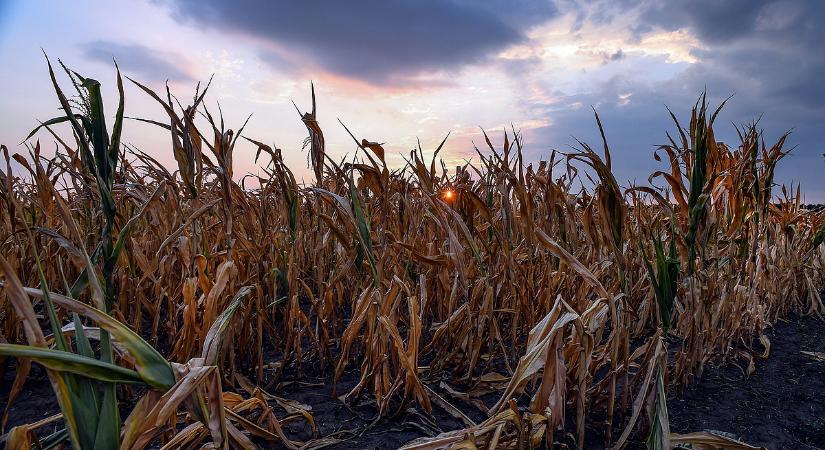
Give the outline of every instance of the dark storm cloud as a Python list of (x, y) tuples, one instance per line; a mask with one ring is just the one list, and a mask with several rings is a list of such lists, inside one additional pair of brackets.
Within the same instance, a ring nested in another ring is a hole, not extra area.
[(137, 44), (127, 44), (101, 40), (97, 40), (82, 45), (83, 53), (87, 58), (105, 63), (111, 63), (114, 57), (121, 69), (152, 81), (169, 80), (187, 81), (193, 78), (182, 69), (183, 64), (178, 55), (162, 52)]
[(642, 18), (644, 22), (658, 25), (668, 29), (675, 29), (688, 27), (694, 31), (699, 38), (706, 42), (711, 43), (725, 42), (748, 35), (753, 29), (761, 11), (769, 2), (758, 0), (727, 0), (723, 1), (711, 0), (677, 0), (665, 2), (653, 2)]
[(291, 1), (242, 0), (233, 2), (214, 0), (167, 0), (176, 16), (198, 25), (249, 35), (267, 41), (309, 59), (315, 64), (337, 74), (378, 84), (401, 84), (417, 74), (437, 70), (450, 70), (483, 60), (495, 52), (524, 39), (523, 28), (552, 18), (557, 11), (550, 1), (531, 0), (478, 2), (467, 0), (423, 0)]
[(701, 40), (705, 48), (695, 54), (701, 61), (694, 71), (696, 76), (712, 79), (723, 71), (734, 75), (758, 90), (743, 94), (787, 100), (789, 104), (822, 111), (825, 106), (825, 85), (819, 81), (825, 68), (825, 51), (822, 46), (825, 41), (825, 2), (817, 0), (782, 0), (762, 1), (740, 0), (719, 2), (712, 0), (690, 1), (681, 0), (652, 4), (641, 16), (646, 23), (671, 30), (686, 28)]
[(705, 0), (677, 0), (665, 2), (661, 1), (650, 2), (645, 8), (642, 17), (644, 22), (672, 30), (682, 28), (688, 28), (705, 43), (714, 45), (731, 43), (738, 40), (768, 40), (775, 42), (813, 44), (823, 36), (822, 21), (825, 11), (825, 2), (817, 0), (729, 0), (725, 1)]

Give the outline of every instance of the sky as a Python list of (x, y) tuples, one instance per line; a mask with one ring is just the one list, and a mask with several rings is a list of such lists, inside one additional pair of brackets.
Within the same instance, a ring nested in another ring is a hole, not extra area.
[[(779, 164), (777, 183), (801, 185), (807, 202), (825, 202), (825, 45), (825, 2), (814, 0), (603, 0), (353, 0), (349, 1), (233, 0), (73, 1), (69, 2), (0, 0), (0, 142), (17, 152), (26, 151), (20, 142), (37, 123), (59, 114), (41, 48), (52, 58), (103, 84), (105, 102), (111, 115), (116, 108), (114, 57), (124, 74), (162, 91), (165, 81), (182, 101), (191, 99), (196, 83), (214, 77), (206, 103), (213, 112), (219, 103), (229, 127), (236, 129), (252, 114), (244, 135), (283, 148), (287, 162), (299, 178), (312, 179), (302, 145), (307, 133), (291, 101), (305, 112), (310, 108), (310, 82), (315, 83), (319, 121), (326, 138), (327, 152), (337, 160), (356, 149), (338, 118), (359, 138), (385, 143), (388, 163), (397, 167), (419, 139), (429, 153), (451, 132), (442, 155), (448, 168), (477, 158), (473, 145), (483, 146), (482, 127), (500, 147), (504, 129), (516, 128), (524, 134), (526, 161), (548, 159), (551, 150), (572, 151), (577, 138), (600, 149), (600, 140), (591, 107), (599, 111), (611, 149), (614, 171), (620, 184), (647, 184), (648, 175), (666, 165), (653, 159), (653, 152), (675, 129), (665, 107), (669, 107), (686, 125), (692, 105), (706, 88), (713, 105), (732, 95), (716, 124), (716, 138), (736, 144), (735, 127), (759, 118), (768, 146), (790, 129), (792, 153)], [(166, 130), (129, 120), (123, 138), (173, 169), (175, 164)], [(161, 107), (126, 81), (126, 115), (165, 120)], [(235, 174), (257, 173), (252, 144), (239, 143), (235, 157)], [(47, 149), (54, 145), (45, 133), (38, 135)]]

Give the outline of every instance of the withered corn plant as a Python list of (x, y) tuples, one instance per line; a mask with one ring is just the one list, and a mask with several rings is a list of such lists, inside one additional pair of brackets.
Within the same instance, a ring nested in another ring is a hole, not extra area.
[[(475, 161), (448, 169), (438, 156), (447, 138), (431, 153), (419, 145), (404, 156), (403, 167), (387, 165), (383, 144), (351, 132), (356, 156), (337, 161), (325, 144), (313, 88), (311, 112), (299, 115), (307, 130), (312, 183), (304, 186), (284, 163), (283, 150), (258, 136), (240, 136), (206, 108), (209, 85), (198, 89), (186, 107), (167, 88), (164, 94), (131, 80), (158, 104), (163, 119), (136, 118), (169, 134), (176, 167), (165, 167), (148, 154), (120, 142), (121, 129), (128, 126), (122, 93), (111, 132), (107, 129), (97, 82), (68, 72), (79, 92), (68, 98), (52, 76), (63, 116), (42, 123), (35, 136), (56, 141), (56, 153), (47, 158), (36, 140), (26, 156), (3, 151), (6, 164), (0, 179), (0, 356), (0, 371), (19, 358), (9, 405), (20, 392), (32, 361), (46, 367), (63, 415), (8, 431), (4, 439), (21, 448), (58, 446), (69, 440), (75, 448), (255, 447), (261, 445), (312, 448), (336, 442), (343, 436), (318, 436), (312, 412), (276, 392), (281, 382), (317, 370), (338, 388), (345, 377), (356, 381), (339, 397), (344, 403), (374, 402), (377, 418), (390, 418), (416, 407), (426, 414), (439, 408), (464, 423), (464, 428), (409, 443), (406, 448), (528, 448), (562, 442), (584, 448), (587, 421), (602, 420), (605, 447), (621, 448), (632, 438), (646, 435), (652, 449), (678, 444), (750, 448), (726, 437), (706, 433), (676, 434), (669, 432), (665, 395), (674, 385), (688, 383), (708, 365), (737, 358), (750, 372), (771, 347), (762, 330), (784, 315), (825, 313), (819, 294), (825, 283), (825, 217), (802, 207), (800, 188), (774, 190), (774, 169), (785, 154), (785, 135), (769, 148), (755, 123), (739, 128), (740, 143), (732, 146), (715, 141), (713, 127), (721, 107), (711, 111), (704, 95), (692, 110), (687, 128), (671, 113), (677, 131), (652, 155), (664, 164), (646, 186), (621, 186), (612, 172), (611, 153), (600, 118), (603, 153), (582, 142), (574, 152), (531, 163), (524, 160), (523, 137), (515, 130), (506, 131), (501, 142), (487, 135)], [(258, 176), (237, 174), (233, 154), (255, 150)], [(314, 438), (299, 443), (282, 424), (299, 421)], [(135, 404), (124, 422), (117, 417), (117, 394)], [(63, 422), (65, 431), (44, 438), (37, 428)], [(475, 408), (486, 418), (478, 423), (463, 412)], [(69, 126), (69, 138), (55, 128)]]
[[(45, 122), (31, 133), (64, 122), (70, 122), (78, 150), (63, 158), (67, 175), (82, 178), (84, 194), (89, 195), (88, 209), (93, 215), (87, 223), (99, 239), (90, 256), (84, 245), (75, 244), (82, 237), (69, 205), (54, 186), (56, 178), (49, 176), (54, 159), (46, 170), (42, 165), (39, 143), (34, 146), (31, 164), (24, 159), (16, 158), (30, 171), (46, 209), (40, 211), (21, 204), (13, 193), (6, 198), (10, 203), (8, 210), (23, 213), (29, 209), (32, 216), (19, 218), (29, 244), (37, 244), (33, 231), (56, 243), (72, 258), (78, 260), (77, 279), (71, 286), (67, 281), (62, 261), (55, 263), (67, 294), (51, 293), (38, 247), (31, 248), (40, 288), (25, 288), (9, 261), (0, 256), (0, 268), (5, 278), (2, 285), (16, 316), (21, 319), (27, 345), (0, 343), (0, 354), (37, 362), (46, 368), (59, 403), (65, 428), (43, 439), (48, 447), (53, 447), (68, 439), (76, 449), (144, 448), (166, 429), (181, 405), (186, 407), (191, 425), (173, 436), (172, 441), (193, 445), (209, 434), (214, 447), (253, 447), (254, 443), (227, 418), (235, 414), (240, 426), (295, 447), (281, 432), (275, 418), (265, 427), (249, 422), (224, 404), (218, 365), (224, 351), (224, 335), (242, 301), (252, 291), (251, 287), (242, 287), (220, 316), (215, 317), (204, 331), (202, 355), (183, 364), (170, 363), (134, 331), (110, 315), (119, 287), (114, 274), (132, 225), (163, 196), (167, 182), (162, 179), (115, 235), (117, 210), (113, 196), (124, 110), (122, 82), (118, 71), (120, 101), (111, 138), (106, 129), (99, 82), (66, 70), (80, 94), (73, 106), (64, 94), (49, 63), (49, 69), (56, 93), (65, 115)], [(117, 386), (125, 384), (145, 385), (149, 390), (136, 403), (130, 417), (121, 425), (116, 394)], [(7, 437), (8, 448), (42, 447), (44, 443), (26, 427)], [(41, 329), (31, 298), (42, 299), (53, 332), (46, 337)], [(38, 226), (37, 216), (44, 212), (56, 213), (62, 221), (48, 220), (52, 227)], [(65, 327), (55, 306), (72, 313), (73, 321)], [(30, 364), (21, 364), (15, 385), (26, 377)], [(74, 298), (85, 296), (87, 291), (93, 307)], [(95, 323), (96, 327), (84, 326), (81, 316)], [(269, 412), (271, 408), (263, 403), (254, 408)], [(12, 235), (17, 245), (22, 245), (20, 236)], [(95, 350), (89, 338), (93, 336), (97, 344)], [(121, 363), (115, 364), (115, 348)], [(66, 335), (74, 337), (74, 347)], [(95, 222), (102, 222), (100, 228), (94, 228)]]

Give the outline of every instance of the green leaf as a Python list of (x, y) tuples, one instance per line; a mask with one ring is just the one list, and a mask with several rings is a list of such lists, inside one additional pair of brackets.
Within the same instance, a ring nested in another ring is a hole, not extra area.
[(12, 344), (0, 344), (0, 355), (31, 359), (51, 370), (76, 374), (97, 380), (111, 383), (140, 384), (144, 383), (139, 374), (132, 370), (91, 358), (68, 352), (38, 347)]
[(85, 329), (81, 322), (80, 318), (77, 313), (73, 313), (73, 320), (75, 328), (75, 335), (77, 343), (77, 348), (80, 355), (92, 358), (95, 356), (90, 344), (89, 340), (85, 333)]
[(650, 411), (651, 430), (646, 443), (648, 450), (671, 450), (669, 422), (667, 406), (667, 400), (663, 373), (664, 371), (664, 354), (656, 360), (657, 368), (655, 398), (653, 406)]
[[(175, 383), (174, 374), (170, 365), (162, 355), (135, 332), (125, 325), (102, 311), (63, 295), (52, 292), (48, 293), (55, 303), (64, 308), (77, 313), (94, 321), (104, 330), (108, 331), (132, 356), (135, 360), (135, 368), (144, 382), (158, 389), (165, 391)], [(36, 289), (24, 288), (27, 294), (37, 297), (42, 297), (42, 292)], [(105, 333), (101, 333), (101, 340), (106, 337)]]
[(104, 109), (99, 81), (89, 78), (84, 78), (81, 83), (87, 92), (90, 111), (89, 115), (92, 146), (94, 150), (94, 156), (100, 178), (106, 183), (106, 187), (111, 188), (113, 179), (113, 168), (110, 163), (108, 154), (109, 148), (109, 137), (106, 127)]
[(353, 173), (351, 169), (349, 180), (349, 188), (353, 211), (358, 232), (359, 240), (362, 245), (372, 271), (374, 286), (377, 287), (379, 283), (375, 257), (373, 253), (369, 220), (366, 217), (360, 203), (360, 198), (353, 181)]
[(69, 433), (67, 429), (62, 429), (40, 439), (41, 450), (50, 450), (56, 447), (66, 441), (69, 437)]
[[(59, 117), (53, 118), (43, 122), (38, 126), (31, 131), (24, 140), (24, 141), (29, 139), (35, 134), (42, 128), (62, 123), (72, 120), (72, 118), (65, 116), (61, 116)], [(78, 114), (74, 114), (74, 119), (79, 119), (83, 117)]]
[(122, 78), (116, 62), (115, 64), (117, 75), (117, 85), (119, 96), (119, 102), (112, 131), (109, 152), (109, 160), (114, 172), (117, 167), (117, 159), (119, 155), (124, 113), (124, 92)]
[(93, 448), (94, 446), (96, 431), (100, 417), (98, 393), (98, 381), (71, 373), (64, 372), (62, 375), (65, 380), (68, 387), (68, 397), (74, 411), (75, 417), (81, 425), (75, 426), (82, 448)]
[[(99, 390), (96, 382), (87, 378), (66, 373), (64, 377), (69, 387), (69, 395), (76, 415), (84, 425), (77, 428), (81, 441), (90, 448), (95, 441), (95, 431), (100, 420)], [(78, 353), (82, 356), (94, 359), (95, 355), (78, 315), (73, 312), (73, 317)]]
[(657, 303), (663, 331), (667, 332), (670, 327), (674, 301), (677, 293), (679, 280), (679, 262), (674, 238), (671, 238), (669, 253), (665, 255), (662, 241), (657, 235), (651, 238), (654, 248), (654, 261), (656, 268), (655, 273), (653, 266), (649, 260), (643, 244), (639, 245), (644, 263)]
[(119, 448), (120, 430), (120, 423), (119, 412), (117, 407), (116, 388), (116, 384), (108, 384), (103, 387), (103, 397), (100, 410), (99, 419), (96, 429), (96, 433), (94, 445), (94, 449), (99, 450), (105, 450)]

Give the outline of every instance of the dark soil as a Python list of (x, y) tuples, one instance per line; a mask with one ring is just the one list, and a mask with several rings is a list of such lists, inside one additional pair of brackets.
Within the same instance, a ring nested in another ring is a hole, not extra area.
[[(4, 432), (8, 432), (12, 428), (18, 425), (36, 422), (60, 412), (57, 402), (45, 371), (42, 367), (33, 363), (29, 376), (22, 390), (15, 400), (8, 415), (9, 419)], [(10, 391), (16, 375), (16, 365), (12, 357), (6, 360), (12, 365), (5, 372), (0, 387), (0, 414), (5, 411)], [(55, 425), (60, 426), (59, 420)]]
[[(800, 352), (825, 352), (825, 321), (817, 318), (803, 318), (780, 323), (766, 333), (771, 341), (771, 353), (768, 359), (756, 361), (756, 371), (749, 378), (735, 365), (706, 368), (702, 377), (669, 400), (668, 405), (672, 432), (683, 433), (706, 430), (717, 430), (735, 434), (747, 443), (773, 449), (825, 449), (825, 363)], [(431, 418), (413, 408), (403, 408), (390, 418), (376, 420), (376, 405), (366, 397), (359, 403), (345, 405), (334, 394), (329, 367), (326, 376), (301, 376), (270, 389), (280, 397), (298, 401), (311, 407), (321, 436), (334, 436), (344, 441), (328, 448), (336, 449), (396, 448), (410, 440), (464, 427), (462, 423), (434, 404)], [(34, 364), (30, 377), (11, 410), (6, 431), (16, 425), (34, 422), (57, 412), (58, 408), (44, 371)], [(485, 417), (479, 409), (445, 394), (435, 379), (427, 384), (478, 423)], [(354, 363), (338, 383), (335, 394), (343, 395), (353, 388), (359, 379)], [(295, 440), (308, 440), (311, 436), (305, 423), (297, 421), (285, 425), (286, 434)], [(15, 372), (13, 365), (5, 373), (0, 386), (0, 411), (5, 408)], [(588, 428), (588, 448), (597, 449), (603, 447), (600, 427), (592, 423)], [(571, 434), (557, 434), (575, 448)], [(639, 439), (630, 443), (629, 448), (645, 448)], [(493, 396), (482, 399), (489, 406), (496, 400)], [(311, 367), (305, 366), (304, 373), (312, 372)], [(574, 424), (568, 423), (571, 433)], [(462, 386), (451, 386), (459, 391)]]
[(800, 352), (825, 352), (825, 321), (817, 317), (776, 323), (774, 330), (766, 333), (771, 342), (771, 352), (768, 359), (757, 361), (755, 373), (746, 378), (742, 370), (733, 365), (705, 370), (703, 376), (679, 396), (668, 401), (671, 431), (682, 433), (705, 430), (718, 430), (736, 434), (747, 443), (773, 449), (825, 449), (825, 362), (817, 360)]

